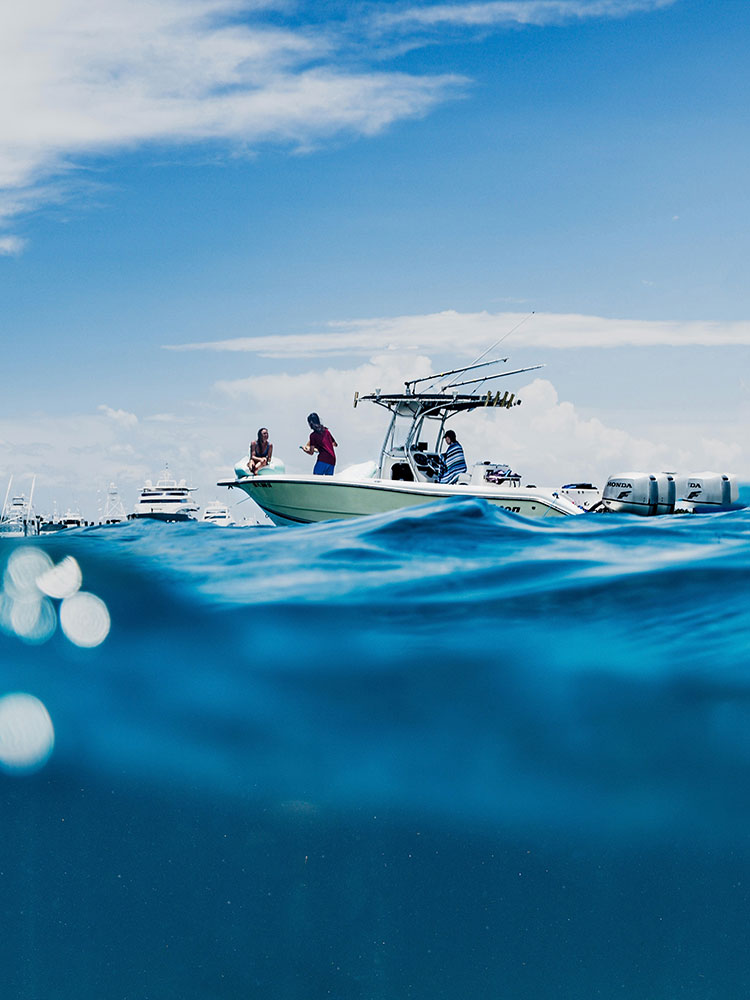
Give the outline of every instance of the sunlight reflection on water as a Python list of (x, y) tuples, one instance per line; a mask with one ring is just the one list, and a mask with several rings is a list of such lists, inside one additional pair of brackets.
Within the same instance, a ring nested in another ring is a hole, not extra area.
[(5, 770), (13, 772), (27, 772), (38, 768), (48, 759), (54, 744), (54, 730), (52, 722), (44, 704), (32, 695), (18, 692), (0, 698), (0, 764)]

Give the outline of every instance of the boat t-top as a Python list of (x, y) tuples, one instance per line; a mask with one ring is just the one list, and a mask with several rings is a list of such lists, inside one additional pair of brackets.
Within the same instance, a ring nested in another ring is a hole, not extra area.
[(129, 519), (152, 519), (170, 522), (179, 522), (195, 520), (195, 515), (199, 508), (189, 495), (195, 489), (186, 485), (186, 480), (177, 481), (171, 477), (167, 464), (155, 486), (148, 479), (141, 491), (132, 513), (128, 515)]
[[(405, 382), (403, 393), (384, 393), (380, 390), (361, 395), (355, 392), (354, 407), (367, 400), (390, 411), (390, 420), (377, 463), (370, 478), (356, 478), (345, 472), (334, 476), (278, 475), (264, 468), (256, 475), (243, 475), (239, 467), (235, 468), (236, 479), (220, 481), (218, 485), (244, 490), (276, 524), (307, 523), (382, 513), (452, 497), (475, 497), (529, 518), (558, 517), (581, 514), (584, 506), (577, 495), (575, 502), (561, 489), (525, 486), (507, 465), (481, 461), (451, 484), (440, 481), (442, 468), (440, 450), (447, 421), (456, 415), (490, 409), (503, 413), (522, 403), (513, 393), (494, 390), (463, 392), (465, 385), (481, 386), (489, 381), (538, 369), (541, 365), (489, 374), (478, 371), (508, 361), (505, 357)], [(458, 381), (465, 373), (474, 373), (471, 378)]]
[(119, 523), (127, 519), (127, 515), (118, 490), (114, 482), (110, 482), (107, 492), (104, 508), (101, 515), (100, 523), (106, 525)]
[(38, 521), (34, 513), (32, 502), (36, 476), (32, 481), (31, 491), (28, 498), (23, 494), (11, 495), (13, 476), (11, 476), (7, 488), (2, 510), (0, 514), (0, 537), (10, 537), (36, 535), (38, 531)]

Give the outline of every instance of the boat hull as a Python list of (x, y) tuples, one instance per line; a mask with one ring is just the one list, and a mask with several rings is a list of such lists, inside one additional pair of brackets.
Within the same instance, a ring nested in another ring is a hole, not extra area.
[(450, 498), (479, 498), (514, 513), (531, 518), (559, 517), (579, 514), (583, 511), (569, 500), (553, 491), (492, 487), (478, 489), (471, 485), (448, 485), (396, 482), (383, 480), (351, 481), (330, 477), (302, 476), (273, 476), (265, 475), (221, 482), (217, 485), (242, 489), (277, 525), (304, 524), (381, 514)]

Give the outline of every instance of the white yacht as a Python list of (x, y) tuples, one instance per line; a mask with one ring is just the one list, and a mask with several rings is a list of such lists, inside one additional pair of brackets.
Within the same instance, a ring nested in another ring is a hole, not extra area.
[(28, 498), (23, 494), (11, 495), (13, 476), (11, 476), (8, 485), (0, 519), (0, 537), (18, 537), (38, 534), (38, 522), (32, 505), (35, 477), (32, 481), (31, 491)]
[(220, 501), (212, 501), (206, 505), (201, 521), (216, 524), (222, 526), (229, 526), (237, 524), (232, 516), (228, 507)]
[[(508, 360), (498, 359), (407, 382), (403, 393), (385, 394), (379, 390), (361, 396), (355, 392), (354, 405), (366, 400), (390, 410), (391, 418), (378, 461), (370, 478), (357, 478), (345, 472), (334, 476), (282, 475), (263, 469), (254, 477), (235, 468), (235, 479), (220, 481), (218, 485), (240, 489), (249, 495), (276, 524), (308, 523), (382, 513), (449, 498), (480, 498), (512, 512), (533, 518), (574, 516), (584, 513), (582, 505), (562, 488), (523, 485), (521, 477), (505, 466), (487, 462), (477, 464), (454, 484), (440, 483), (441, 459), (439, 451), (448, 418), (487, 407), (504, 412), (522, 402), (509, 392), (460, 392), (461, 387), (532, 370), (542, 365), (457, 381), (463, 374)], [(416, 388), (422, 382), (431, 383), (426, 392)]]
[(170, 522), (180, 522), (196, 520), (195, 516), (199, 508), (189, 495), (195, 489), (188, 487), (184, 479), (177, 481), (170, 476), (169, 469), (166, 465), (160, 478), (154, 486), (151, 480), (147, 480), (141, 491), (132, 513), (128, 515), (129, 519), (153, 519)]
[(91, 522), (86, 521), (79, 510), (73, 510), (69, 508), (64, 514), (60, 515), (55, 504), (51, 517), (45, 518), (43, 517), (39, 519), (39, 534), (47, 534), (70, 528), (76, 528), (88, 526)]

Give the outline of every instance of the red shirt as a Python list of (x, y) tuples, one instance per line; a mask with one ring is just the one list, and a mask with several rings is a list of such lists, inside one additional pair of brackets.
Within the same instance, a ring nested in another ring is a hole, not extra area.
[(331, 465), (335, 465), (336, 461), (333, 438), (328, 428), (324, 428), (322, 433), (313, 431), (310, 437), (310, 444), (318, 450), (318, 460)]

